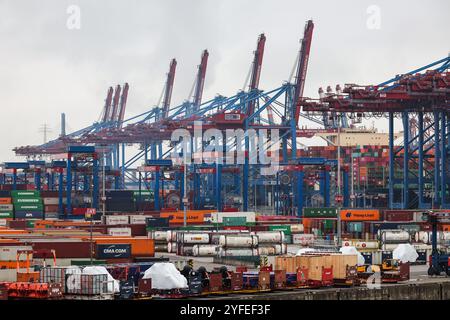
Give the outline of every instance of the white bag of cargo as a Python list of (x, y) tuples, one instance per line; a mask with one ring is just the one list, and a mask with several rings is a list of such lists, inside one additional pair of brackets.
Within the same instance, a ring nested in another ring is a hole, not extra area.
[(186, 288), (188, 287), (187, 280), (175, 267), (172, 263), (154, 263), (150, 268), (146, 270), (143, 276), (143, 279), (151, 279), (152, 284), (152, 288), (156, 289), (165, 290)]
[(107, 275), (107, 280), (108, 282), (107, 287), (108, 293), (116, 293), (120, 292), (120, 290), (119, 281), (114, 279), (104, 266), (87, 266), (82, 270), (82, 274), (92, 275), (99, 274), (99, 275), (103, 274)]
[(360, 266), (365, 264), (365, 259), (363, 255), (353, 246), (344, 246), (346, 247), (341, 247), (339, 251), (343, 254), (356, 255), (357, 255), (358, 259), (358, 266)]
[(393, 256), (392, 254), (393, 259), (398, 259), (402, 262), (414, 262), (418, 259), (418, 255), (415, 249), (412, 245), (408, 244), (399, 244), (393, 251)]

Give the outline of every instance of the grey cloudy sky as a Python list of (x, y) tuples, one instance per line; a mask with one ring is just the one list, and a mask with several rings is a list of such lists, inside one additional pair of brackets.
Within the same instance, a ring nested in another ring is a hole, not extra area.
[[(85, 127), (99, 118), (108, 86), (129, 81), (130, 87), (126, 116), (142, 113), (156, 103), (161, 93), (170, 59), (176, 57), (178, 61), (172, 104), (176, 105), (186, 99), (192, 86), (202, 50), (207, 48), (210, 53), (204, 95), (204, 100), (220, 93), (229, 97), (242, 87), (249, 68), (258, 35), (264, 31), (267, 38), (260, 87), (267, 90), (277, 87), (289, 77), (297, 52), (305, 21), (312, 18), (315, 24), (305, 95), (316, 98), (318, 87), (345, 83), (374, 84), (446, 56), (449, 50), (450, 2), (446, 0), (426, 1), (378, 1), (374, 0), (334, 1), (205, 0), (127, 1), (52, 0), (28, 1), (0, 0), (0, 100), (2, 113), (0, 129), (0, 161), (15, 160), (12, 147), (42, 143), (43, 137), (38, 128), (45, 122), (53, 129), (49, 138), (58, 136), (60, 112), (66, 112), (69, 131)], [(81, 30), (69, 30), (66, 25), (69, 15), (66, 9), (71, 5), (78, 5), (81, 11)], [(380, 8), (380, 29), (373, 30), (367, 27), (367, 8), (373, 4)]]

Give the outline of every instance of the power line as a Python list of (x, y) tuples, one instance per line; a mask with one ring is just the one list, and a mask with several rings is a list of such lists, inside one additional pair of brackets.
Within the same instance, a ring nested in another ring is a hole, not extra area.
[(43, 138), (44, 144), (47, 143), (47, 134), (53, 131), (52, 130), (45, 122), (39, 129), (39, 132), (43, 133)]

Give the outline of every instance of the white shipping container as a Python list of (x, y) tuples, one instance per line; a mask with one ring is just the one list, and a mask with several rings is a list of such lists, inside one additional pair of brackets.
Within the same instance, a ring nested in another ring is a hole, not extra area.
[(13, 205), (11, 204), (0, 204), (0, 210), (5, 211), (12, 211), (13, 209)]
[(131, 232), (131, 228), (127, 227), (122, 227), (124, 228), (108, 228), (108, 235), (119, 237), (123, 236), (127, 237), (131, 237), (132, 233)]
[(258, 244), (258, 237), (254, 235), (221, 235), (219, 239), (219, 244), (223, 247), (243, 248), (247, 248), (256, 247)]
[(314, 235), (312, 234), (292, 234), (293, 244), (300, 244), (304, 246), (306, 246), (310, 245), (314, 243)]
[(106, 216), (105, 217), (105, 224), (108, 225), (129, 224), (129, 216), (127, 215), (108, 215)]
[(258, 238), (258, 244), (267, 243), (283, 243), (285, 238), (284, 232), (282, 231), (259, 231), (255, 233)]
[(146, 224), (146, 217), (148, 216), (142, 215), (130, 215), (129, 218), (130, 224)]
[(55, 212), (45, 212), (44, 217), (45, 215), (45, 220), (54, 219), (58, 219), (59, 215), (59, 213)]
[(196, 256), (215, 256), (217, 255), (220, 248), (220, 246), (208, 244), (204, 245), (194, 245), (192, 251), (193, 249), (193, 255)]
[(7, 221), (9, 220), (5, 219), (0, 219), (0, 226), (4, 227), (7, 226)]
[(304, 228), (303, 224), (294, 224), (290, 225), (291, 229), (291, 233), (302, 233), (304, 232)]
[[(0, 261), (17, 261), (17, 251), (20, 250), (32, 250), (32, 246), (4, 246), (0, 247)], [(26, 261), (27, 255), (22, 253), (19, 257), (19, 261)], [(31, 257), (29, 258), (32, 258), (32, 254)]]
[[(4, 281), (5, 282), (16, 282), (17, 280), (17, 269), (0, 269), (0, 282)], [(25, 268), (21, 268), (20, 267), (19, 272), (25, 272), (28, 270)]]
[(43, 198), (43, 201), (44, 205), (58, 205), (59, 203), (59, 198), (55, 197), (50, 198), (46, 197), (47, 198)]
[(245, 217), (247, 223), (255, 223), (256, 221), (256, 213), (254, 212), (214, 212), (212, 213), (211, 214), (211, 222), (214, 223), (223, 223), (223, 218), (226, 217)]

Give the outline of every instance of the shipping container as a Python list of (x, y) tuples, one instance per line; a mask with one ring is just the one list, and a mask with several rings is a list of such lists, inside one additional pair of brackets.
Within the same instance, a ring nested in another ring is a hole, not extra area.
[(96, 249), (96, 258), (99, 259), (117, 259), (130, 258), (131, 256), (131, 245), (129, 244), (122, 244), (118, 243), (116, 244), (97, 244)]
[(35, 198), (40, 197), (40, 193), (39, 191), (21, 190), (11, 190), (10, 193), (12, 198), (24, 198), (28, 197)]
[(113, 225), (128, 224), (129, 222), (129, 216), (125, 215), (107, 215), (105, 216), (104, 217), (104, 223), (107, 225)]
[(41, 211), (15, 211), (14, 215), (15, 219), (43, 219), (44, 217), (44, 213)]
[(115, 236), (123, 237), (123, 236), (127, 237), (131, 237), (132, 235), (132, 233), (131, 228), (123, 227), (116, 227), (112, 228), (108, 228), (108, 235)]
[(337, 209), (335, 208), (303, 208), (303, 217), (312, 218), (336, 218), (337, 216)]
[(42, 204), (14, 204), (14, 207), (15, 211), (26, 211), (43, 212), (44, 208)]
[(380, 211), (376, 209), (341, 209), (340, 212), (341, 220), (344, 221), (376, 221), (380, 220)]

